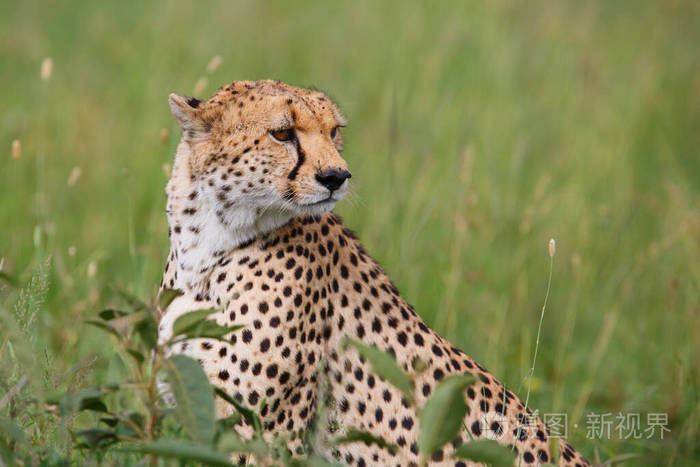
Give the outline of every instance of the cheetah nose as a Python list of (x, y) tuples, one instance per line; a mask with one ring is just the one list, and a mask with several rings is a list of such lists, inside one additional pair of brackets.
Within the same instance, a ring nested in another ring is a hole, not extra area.
[(351, 178), (351, 174), (348, 170), (334, 169), (328, 169), (323, 171), (316, 174), (316, 180), (322, 185), (327, 188), (331, 191), (337, 190), (343, 183), (347, 179)]

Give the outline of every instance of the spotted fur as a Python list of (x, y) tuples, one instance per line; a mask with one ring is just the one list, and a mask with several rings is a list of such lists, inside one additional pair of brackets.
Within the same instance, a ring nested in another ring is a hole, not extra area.
[[(167, 191), (171, 246), (162, 285), (186, 293), (171, 304), (160, 322), (161, 340), (170, 336), (174, 319), (186, 311), (210, 306), (222, 310), (214, 316), (220, 324), (244, 324), (245, 328), (232, 334), (228, 342), (201, 339), (184, 342), (173, 349), (199, 359), (211, 381), (239, 401), (254, 407), (267, 400), (260, 412), (267, 437), (279, 434), (289, 437), (288, 449), (300, 454), (301, 440), (317, 414), (323, 384), (327, 385), (331, 410), (322, 427), (322, 436), (332, 437), (349, 428), (368, 431), (402, 448), (396, 456), (379, 447), (355, 443), (324, 452), (327, 457), (352, 465), (416, 465), (420, 457), (417, 448), (418, 419), (415, 411), (391, 385), (377, 377), (353, 349), (341, 352), (338, 345), (346, 335), (390, 352), (407, 372), (415, 374), (417, 407), (423, 406), (440, 380), (454, 373), (472, 373), (478, 381), (464, 393), (470, 409), (461, 434), (432, 456), (431, 465), (467, 466), (450, 455), (457, 446), (469, 440), (491, 438), (518, 451), (522, 466), (553, 462), (549, 457), (550, 430), (511, 392), (475, 361), (430, 329), (403, 298), (381, 267), (369, 255), (354, 236), (330, 210), (347, 192), (347, 179), (332, 191), (317, 176), (327, 170), (348, 171), (341, 154), (343, 118), (336, 107), (324, 94), (269, 81), (233, 83), (218, 90), (212, 98), (204, 102), (171, 95), (171, 108), (183, 131)], [(559, 465), (583, 466), (589, 463), (567, 443), (561, 439)], [(230, 405), (217, 401), (217, 416), (224, 417), (231, 413)], [(428, 369), (418, 374), (412, 367), (417, 358), (427, 363)], [(294, 141), (281, 141), (273, 135), (289, 136), (285, 129), (293, 129)], [(239, 426), (239, 433), (249, 436), (251, 427)]]

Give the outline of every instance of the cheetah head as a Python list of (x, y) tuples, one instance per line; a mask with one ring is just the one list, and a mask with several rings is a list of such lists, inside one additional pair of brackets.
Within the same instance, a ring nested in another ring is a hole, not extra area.
[(248, 230), (257, 232), (268, 230), (298, 215), (318, 215), (330, 210), (346, 195), (350, 173), (342, 156), (342, 141), (341, 130), (345, 122), (336, 105), (321, 92), (298, 88), (274, 81), (237, 81), (220, 88), (210, 99), (203, 101), (171, 94), (169, 100), (171, 110), (183, 132), (174, 163), (172, 177), (168, 185), (169, 212), (200, 217), (202, 222), (218, 222), (220, 226), (233, 231)]

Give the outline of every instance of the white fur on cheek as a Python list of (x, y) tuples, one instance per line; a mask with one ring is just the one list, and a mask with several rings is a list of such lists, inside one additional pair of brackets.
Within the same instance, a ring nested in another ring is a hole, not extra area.
[(238, 185), (229, 180), (222, 181), (220, 171), (214, 171), (204, 178), (193, 178), (187, 161), (192, 157), (191, 148), (185, 143), (181, 143), (177, 149), (172, 177), (168, 185), (168, 219), (171, 231), (171, 243), (178, 273), (173, 287), (185, 291), (191, 290), (202, 277), (202, 272), (216, 264), (225, 253), (263, 233), (268, 232), (282, 226), (300, 212), (279, 208), (282, 203), (280, 194), (273, 190), (260, 186), (249, 187), (247, 179), (240, 179)]

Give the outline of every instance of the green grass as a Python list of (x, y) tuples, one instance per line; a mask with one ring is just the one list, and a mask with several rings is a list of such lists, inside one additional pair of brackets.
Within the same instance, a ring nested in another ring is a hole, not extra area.
[[(168, 247), (163, 164), (170, 163), (179, 134), (167, 107), (167, 93), (191, 94), (198, 78), (208, 78), (205, 96), (231, 80), (269, 78), (328, 91), (348, 115), (345, 156), (353, 173), (353, 196), (337, 209), (429, 324), (481, 362), (524, 398), (548, 272), (547, 240), (556, 238), (557, 253), (530, 401), (541, 413), (568, 412), (570, 441), (590, 459), (639, 452), (645, 465), (693, 465), (700, 461), (700, 53), (700, 7), (693, 1), (657, 2), (436, 2), (428, 7), (414, 2), (129, 2), (26, 1), (0, 3), (0, 81), (3, 91), (0, 124), (0, 210), (0, 251), (5, 270), (27, 282), (39, 268), (45, 275), (23, 299), (10, 288), (2, 289), (4, 318), (0, 334), (0, 398), (24, 374), (30, 374), (29, 388), (37, 393), (62, 385), (113, 380), (122, 370), (104, 334), (80, 323), (103, 307), (116, 303), (112, 284), (146, 298), (157, 288)], [(587, 413), (667, 413), (670, 431), (662, 439), (591, 439), (585, 435)], [(22, 423), (42, 443), (64, 453), (70, 441), (57, 425), (41, 426), (26, 418)], [(52, 78), (40, 81), (39, 66), (47, 55), (55, 60)], [(216, 72), (206, 73), (206, 64), (217, 54), (224, 60)], [(14, 139), (22, 141), (22, 158), (13, 161), (10, 148)], [(81, 167), (82, 176), (73, 187), (66, 182), (73, 167)], [(164, 127), (171, 135), (164, 145), (158, 135)]]

